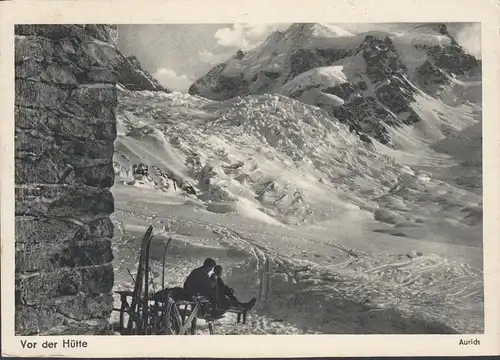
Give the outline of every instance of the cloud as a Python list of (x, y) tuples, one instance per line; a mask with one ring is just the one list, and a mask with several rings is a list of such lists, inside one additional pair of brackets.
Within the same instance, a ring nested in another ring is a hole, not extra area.
[(286, 29), (291, 24), (247, 24), (237, 23), (220, 29), (216, 31), (215, 35), (214, 35), (218, 45), (222, 47), (227, 47), (236, 48), (244, 50), (248, 50), (258, 45), (268, 37), (272, 32), (283, 29)]
[(214, 53), (208, 50), (204, 49), (205, 50), (201, 50), (198, 52), (199, 58), (199, 60), (205, 63), (212, 65), (220, 64), (220, 63), (224, 62), (229, 59), (232, 53), (231, 51), (227, 52), (228, 51), (221, 53)]
[(187, 92), (189, 88), (194, 81), (193, 79), (184, 74), (177, 74), (174, 70), (166, 68), (159, 68), (153, 75), (160, 83), (162, 85), (168, 89), (174, 91)]
[(235, 54), (236, 50), (251, 50), (263, 42), (269, 35), (278, 30), (283, 30), (289, 27), (291, 24), (249, 24), (235, 23), (218, 29), (214, 34), (215, 41), (218, 46), (215, 48), (198, 50), (198, 59), (205, 64), (216, 65), (225, 62)]
[(457, 30), (456, 34), (452, 34), (458, 43), (463, 47), (465, 51), (479, 59), (481, 58), (481, 23), (473, 23), (471, 24), (466, 24), (462, 26)]

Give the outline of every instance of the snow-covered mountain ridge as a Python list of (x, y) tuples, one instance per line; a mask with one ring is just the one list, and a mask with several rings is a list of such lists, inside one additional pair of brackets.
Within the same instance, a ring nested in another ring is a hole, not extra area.
[[(382, 145), (367, 144), (351, 133), (346, 125), (332, 121), (326, 111), (284, 96), (268, 94), (235, 98), (220, 102), (186, 94), (173, 93), (135, 92), (124, 90), (120, 92), (118, 112), (118, 138), (115, 144), (115, 164), (118, 180), (132, 182), (132, 166), (141, 162), (149, 166), (152, 178), (143, 185), (165, 190), (168, 196), (190, 188), (188, 197), (209, 211), (217, 213), (235, 213), (277, 225), (316, 224), (320, 225), (345, 221), (364, 227), (372, 220), (384, 224), (385, 232), (423, 240), (432, 235), (427, 231), (436, 231), (448, 243), (462, 238), (464, 243), (481, 232), (482, 217), (480, 192), (462, 187), (450, 176), (434, 177), (433, 173), (448, 169), (466, 169), (460, 153), (444, 154), (422, 144), (419, 151), (395, 151)], [(459, 136), (437, 145), (449, 149)], [(475, 144), (482, 139), (474, 131), (468, 142)], [(168, 174), (167, 180), (155, 179), (156, 174)], [(160, 185), (169, 179), (171, 184)]]
[[(407, 25), (398, 30), (393, 28), (387, 31), (373, 31), (360, 34), (353, 34), (335, 26), (323, 24), (295, 24), (283, 32), (276, 32), (260, 45), (247, 53), (240, 51), (232, 58), (214, 68), (192, 85), (189, 92), (214, 100), (222, 100), (252, 94), (279, 93), (327, 110), (330, 115), (340, 121), (346, 123), (365, 141), (370, 141), (369, 137), (387, 145), (395, 146), (387, 128), (418, 124), (424, 116), (419, 112), (422, 97), (430, 98), (447, 106), (460, 107), (469, 113), (477, 113), (480, 102), (480, 89), (475, 88), (470, 97), (461, 96), (472, 87), (476, 87), (481, 73), (481, 62), (465, 52), (448, 32), (445, 24)], [(443, 125), (459, 130), (465, 127), (453, 123), (453, 118), (442, 119)], [(478, 117), (472, 117), (466, 125), (471, 125)]]

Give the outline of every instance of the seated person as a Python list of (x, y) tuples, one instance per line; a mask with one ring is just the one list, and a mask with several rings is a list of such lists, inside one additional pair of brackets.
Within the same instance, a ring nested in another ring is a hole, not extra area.
[(241, 303), (234, 295), (234, 290), (226, 286), (221, 278), (222, 272), (222, 267), (216, 263), (213, 259), (207, 257), (201, 267), (194, 269), (187, 278), (184, 284), (184, 288), (187, 293), (192, 296), (201, 295), (209, 299), (212, 308), (211, 315), (216, 316), (222, 315), (231, 306), (239, 306), (245, 309), (250, 309), (255, 305), (256, 299), (254, 298), (246, 303)]
[(200, 295), (204, 296), (209, 299), (212, 305), (212, 315), (216, 315), (215, 313), (217, 309), (217, 301), (216, 280), (213, 278), (211, 276), (216, 263), (212, 258), (206, 258), (202, 266), (197, 268), (192, 271), (186, 279), (184, 285), (184, 289), (189, 295), (194, 296)]
[(217, 305), (220, 310), (227, 311), (231, 307), (239, 307), (243, 309), (249, 310), (255, 305), (256, 301), (255, 297), (249, 301), (245, 303), (240, 302), (234, 295), (234, 289), (227, 286), (221, 278), (223, 270), (221, 265), (215, 265), (212, 277), (216, 281), (217, 295)]

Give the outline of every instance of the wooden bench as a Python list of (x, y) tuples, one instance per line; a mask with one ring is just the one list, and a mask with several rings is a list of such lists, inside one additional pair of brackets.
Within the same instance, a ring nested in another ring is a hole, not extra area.
[(116, 291), (114, 292), (120, 295), (121, 307), (119, 308), (113, 308), (114, 311), (116, 311), (120, 312), (119, 323), (119, 329), (120, 331), (124, 329), (124, 317), (126, 313), (130, 313), (130, 305), (128, 301), (128, 297), (132, 297), (133, 295), (133, 291), (123, 290), (121, 291)]

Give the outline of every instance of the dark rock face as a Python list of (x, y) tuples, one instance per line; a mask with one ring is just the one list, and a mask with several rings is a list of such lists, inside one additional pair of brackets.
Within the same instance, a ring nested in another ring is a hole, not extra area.
[[(366, 72), (372, 83), (376, 88), (376, 99), (368, 97), (361, 101), (354, 102), (350, 107), (360, 121), (360, 125), (366, 133), (385, 144), (390, 146), (390, 138), (385, 127), (380, 125), (397, 126), (403, 124), (410, 125), (421, 120), (410, 105), (413, 101), (413, 97), (415, 90), (406, 80), (407, 70), (400, 60), (396, 49), (390, 37), (379, 38), (369, 35), (360, 46), (366, 65)], [(396, 117), (392, 114), (398, 115), (404, 113), (404, 117)]]
[(126, 57), (119, 52), (118, 57), (117, 71), (118, 77), (118, 83), (119, 83), (128, 90), (135, 91), (147, 90), (152, 91), (160, 91), (169, 93), (170, 91), (165, 88), (154, 78), (146, 71), (142, 69), (141, 64), (135, 56)]
[(455, 40), (451, 37), (451, 45), (447, 46), (434, 46), (430, 47), (420, 46), (420, 48), (425, 50), (429, 55), (429, 59), (417, 69), (417, 82), (422, 89), (431, 95), (437, 95), (443, 85), (449, 84), (449, 76), (458, 75), (463, 75), (469, 72), (481, 72), (481, 61), (477, 59), (473, 56), (464, 52), (461, 46), (457, 44)]
[(368, 134), (378, 140), (382, 143), (388, 145), (390, 144), (390, 137), (384, 124), (393, 125), (397, 120), (382, 106), (373, 98), (365, 98), (358, 96), (351, 101), (340, 107), (322, 107), (329, 113), (343, 123), (349, 124), (351, 132), (355, 132), (359, 136), (361, 140), (370, 143), (369, 137), (364, 134)]
[(448, 79), (446, 73), (442, 70), (438, 68), (429, 61), (425, 61), (417, 70), (417, 76), (419, 83), (420, 87), (426, 92), (430, 94), (436, 94), (439, 90), (441, 86), (448, 83)]
[(239, 60), (243, 59), (246, 54), (245, 52), (240, 49), (241, 50), (238, 50), (235, 56), (235, 58)]
[(357, 51), (361, 51), (366, 64), (366, 73), (373, 83), (377, 83), (398, 74), (404, 73), (406, 72), (406, 68), (400, 61), (395, 48), (390, 38), (386, 36), (379, 38), (372, 35), (367, 35)]
[(228, 76), (220, 75), (218, 79), (218, 83), (214, 87), (214, 92), (219, 93), (225, 93), (230, 97), (234, 97), (240, 95), (244, 93), (248, 87), (248, 83), (244, 80), (243, 75), (237, 76)]
[(291, 62), (290, 73), (288, 79), (291, 79), (300, 74), (317, 67), (328, 66), (345, 57), (353, 55), (352, 51), (339, 49), (299, 49), (292, 53), (290, 61)]
[(356, 85), (348, 82), (347, 82), (336, 86), (327, 88), (322, 90), (323, 92), (332, 94), (337, 96), (346, 101), (349, 100), (352, 95), (356, 93), (358, 89)]
[(407, 85), (405, 81), (398, 77), (393, 77), (388, 79), (384, 84), (379, 86), (376, 91), (376, 95), (378, 100), (389, 109), (393, 112), (397, 114), (404, 112), (411, 111), (409, 105), (413, 100), (413, 89)]
[(371, 142), (370, 137), (375, 138), (383, 144), (391, 146), (391, 139), (387, 130), (386, 126), (396, 127), (405, 124), (410, 125), (421, 120), (410, 105), (413, 100), (414, 88), (406, 81), (402, 75), (406, 75), (406, 68), (400, 61), (391, 39), (387, 37), (378, 38), (369, 34), (356, 51), (362, 55), (366, 65), (366, 74), (375, 88), (375, 97), (362, 94), (368, 87), (366, 81), (348, 82), (324, 89), (321, 91), (335, 95), (344, 100), (344, 105), (336, 107), (317, 104), (341, 122), (349, 124), (351, 130), (357, 134), (363, 142)]
[(109, 188), (114, 184), (114, 173), (112, 161), (114, 141), (116, 137), (115, 109), (117, 104), (116, 84), (117, 53), (113, 42), (117, 31), (110, 25), (22, 25), (15, 28), (15, 67), (16, 87), (15, 108), (16, 258), (16, 335), (51, 334), (105, 334), (109, 332), (108, 318), (112, 310), (112, 297), (113, 277), (111, 241), (114, 228), (108, 216), (114, 211), (114, 202)]
[(440, 46), (434, 46), (430, 48), (428, 52), (433, 59), (436, 66), (445, 70), (452, 74), (461, 75), (481, 65), (481, 62), (471, 55), (464, 52), (461, 46), (460, 46), (452, 39), (452, 45), (444, 47)]

